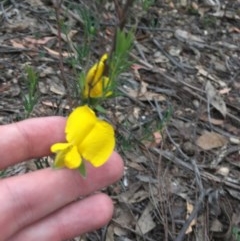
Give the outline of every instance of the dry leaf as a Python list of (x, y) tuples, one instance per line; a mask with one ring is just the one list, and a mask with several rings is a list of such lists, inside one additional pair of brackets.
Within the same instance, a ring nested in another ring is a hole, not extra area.
[(143, 166), (138, 164), (134, 162), (130, 162), (129, 164), (128, 162), (128, 166), (132, 168), (138, 170), (136, 171), (143, 172), (145, 170)]
[(166, 100), (166, 98), (165, 96), (158, 93), (152, 92), (147, 90), (147, 88), (148, 84), (142, 81), (141, 81), (140, 85), (140, 89), (135, 89), (127, 87), (125, 89), (128, 95), (133, 98), (137, 98), (138, 100), (145, 101), (150, 101), (155, 100), (161, 102)]
[[(194, 206), (188, 202), (186, 202), (187, 210), (187, 214), (186, 219), (188, 219), (193, 210)], [(196, 219), (193, 219), (190, 224), (188, 228), (185, 233), (186, 234), (190, 233), (192, 232), (192, 228), (196, 223)]]
[(197, 65), (196, 67), (198, 71), (198, 73), (197, 74), (201, 76), (203, 76), (208, 79), (211, 80), (219, 85), (220, 87), (225, 88), (227, 86), (225, 82), (223, 81), (222, 81), (214, 75), (212, 75), (201, 66)]
[(36, 39), (31, 37), (27, 37), (23, 39), (29, 43), (36, 45), (43, 45), (47, 43), (49, 41), (55, 38), (56, 37), (44, 37), (40, 39)]
[(12, 39), (12, 40), (9, 41), (11, 42), (13, 47), (21, 49), (24, 49), (26, 47), (21, 43), (19, 43)]
[(223, 225), (219, 220), (215, 218), (212, 222), (211, 224), (210, 231), (215, 232), (222, 232), (223, 230)]
[(153, 136), (153, 140), (150, 140), (146, 139), (142, 141), (142, 145), (143, 143), (147, 148), (151, 148), (159, 146), (159, 144), (160, 144), (162, 140), (162, 136), (160, 132), (158, 131), (157, 131), (152, 134)]
[(139, 235), (143, 235), (147, 233), (153, 229), (155, 228), (156, 224), (153, 220), (152, 215), (151, 217), (151, 212), (153, 209), (153, 207), (150, 201), (148, 204), (142, 213), (142, 214), (138, 221), (136, 225), (136, 231)]
[(180, 6), (185, 8), (188, 4), (188, 1), (186, 0), (180, 0)]
[(140, 91), (139, 95), (141, 96), (146, 94), (147, 92), (147, 88), (148, 84), (145, 82), (141, 81), (140, 87)]
[(115, 225), (114, 230), (114, 234), (119, 237), (126, 236), (128, 235), (128, 230), (125, 230), (127, 229), (123, 227), (125, 226), (122, 227)]
[(114, 224), (110, 224), (107, 229), (106, 236), (106, 237), (105, 241), (114, 241)]
[(214, 45), (218, 45), (220, 47), (229, 48), (227, 49), (234, 50), (238, 50), (239, 48), (237, 45), (226, 42), (219, 41), (214, 43), (216, 44)]
[(177, 39), (184, 42), (200, 43), (205, 43), (205, 42), (201, 37), (194, 35), (193, 35), (190, 33), (184, 30), (178, 29), (177, 29), (174, 34)]
[(45, 101), (42, 101), (41, 103), (46, 106), (48, 107), (55, 108), (61, 108), (65, 110), (70, 110), (70, 106), (69, 105), (61, 104), (60, 106), (58, 105), (54, 102), (48, 101), (49, 100)]
[(128, 230), (125, 228), (130, 228), (134, 226), (135, 222), (135, 219), (133, 215), (129, 212), (129, 208), (125, 205), (124, 204), (120, 204), (116, 206), (115, 210), (114, 219), (114, 223), (117, 223), (116, 227), (114, 224), (113, 230), (114, 234), (121, 237), (121, 236), (125, 236), (128, 234)]
[(5, 27), (9, 32), (20, 32), (25, 30), (30, 26), (34, 24), (32, 23), (36, 22), (31, 19), (33, 21), (26, 21), (26, 19), (23, 20), (18, 22), (16, 21), (15, 21), (11, 23), (7, 23)]
[(169, 62), (169, 59), (159, 51), (156, 51), (153, 56), (153, 59), (154, 63), (164, 63)]
[(198, 146), (204, 150), (212, 150), (210, 149), (221, 147), (227, 144), (228, 140), (223, 136), (217, 133), (213, 132), (205, 132), (197, 139), (196, 143)]
[(158, 131), (153, 133), (155, 141), (155, 142), (158, 146), (160, 144), (162, 140), (162, 136), (160, 132)]
[(10, 40), (11, 44), (12, 42), (13, 47), (20, 48), (25, 49), (23, 48), (27, 48), (36, 49), (37, 47), (37, 45), (43, 45), (45, 44), (52, 39), (56, 37), (45, 37), (41, 39), (37, 39), (30, 37), (26, 37), (22, 39), (21, 40), (21, 41), (18, 39), (13, 40), (15, 39)]
[(207, 81), (207, 83), (205, 89), (209, 103), (223, 115), (223, 117), (226, 117), (227, 112), (227, 108), (225, 103), (221, 96), (218, 94), (214, 87), (210, 82), (211, 81)]
[(132, 197), (134, 194), (135, 193), (140, 189), (141, 185), (141, 183), (138, 183), (136, 182), (132, 184), (131, 185), (129, 188), (130, 189), (120, 194), (118, 198), (120, 202), (130, 203), (129, 201)]
[(44, 6), (43, 2), (38, 0), (28, 0), (28, 4), (29, 4), (33, 7), (35, 7)]
[(144, 190), (139, 190), (138, 192), (134, 193), (132, 197), (128, 200), (128, 203), (137, 203), (142, 201), (148, 198), (149, 197), (149, 193)]
[[(69, 42), (72, 38), (77, 32), (76, 30), (70, 30), (67, 35), (63, 33), (60, 34), (61, 38), (67, 43), (69, 43)], [(58, 35), (58, 30), (54, 28), (50, 25), (49, 24), (50, 29), (54, 35), (55, 34), (57, 37)]]
[[(59, 55), (59, 52), (53, 50), (47, 47), (44, 47), (44, 49), (46, 49), (50, 55), (57, 57), (59, 57), (60, 53)], [(62, 56), (65, 57), (70, 57), (74, 56), (74, 53), (62, 52)]]
[(138, 70), (140, 69), (136, 66), (132, 66), (133, 72), (135, 79), (140, 80), (141, 80), (141, 78)]
[(191, 6), (194, 10), (198, 10), (199, 8), (198, 4), (196, 2), (192, 2), (191, 5)]
[(175, 7), (174, 3), (171, 1), (169, 3), (169, 7), (172, 9), (176, 8)]
[(210, 123), (214, 125), (219, 125), (220, 126), (224, 124), (224, 120), (222, 119), (209, 118), (211, 119), (209, 121), (209, 119), (207, 115), (204, 115), (200, 117), (200, 120), (207, 122), (210, 121)]
[(229, 32), (232, 33), (232, 32), (239, 33), (240, 33), (240, 28), (235, 27), (231, 27), (230, 29), (229, 27)]
[(132, 64), (131, 67), (131, 69), (136, 70), (144, 69), (148, 70), (148, 67), (147, 69), (144, 65), (136, 64)]
[(134, 106), (133, 111), (132, 113), (135, 119), (139, 119), (141, 109), (139, 107), (135, 107)]
[(231, 88), (225, 88), (220, 90), (219, 89), (219, 94), (229, 94), (229, 93), (231, 90)]
[(166, 100), (166, 97), (165, 96), (158, 93), (151, 92), (147, 92), (146, 95), (142, 96), (139, 96), (139, 100), (144, 101), (150, 101), (155, 100), (159, 102), (162, 102)]

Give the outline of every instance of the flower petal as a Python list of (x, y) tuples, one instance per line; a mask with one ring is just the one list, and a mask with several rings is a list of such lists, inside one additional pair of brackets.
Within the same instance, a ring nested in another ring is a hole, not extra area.
[(94, 85), (94, 81), (97, 71), (98, 63), (97, 63), (92, 67), (91, 67), (86, 76), (84, 90), (84, 97), (86, 98), (90, 97), (92, 89)]
[(66, 153), (64, 161), (66, 167), (68, 167), (70, 169), (74, 169), (79, 167), (82, 161), (82, 159), (78, 151), (77, 146), (74, 146)]
[(104, 94), (103, 92), (103, 95), (107, 97), (113, 94), (111, 90), (111, 82), (109, 78), (110, 77), (103, 76), (102, 79), (103, 86), (102, 86)]
[(102, 76), (101, 80), (98, 81), (93, 87), (90, 91), (90, 97), (93, 98), (102, 97), (104, 95), (103, 90), (103, 84), (102, 80), (103, 78)]
[(56, 153), (63, 150), (68, 148), (71, 144), (69, 143), (56, 143), (52, 145), (51, 148), (51, 152)]
[(101, 97), (104, 95), (103, 91), (104, 81), (105, 81), (103, 76), (106, 65), (105, 63), (108, 57), (107, 53), (106, 55), (105, 53), (101, 58), (99, 62), (95, 64), (94, 65), (88, 72), (86, 78), (85, 86), (84, 91), (84, 97), (86, 98), (90, 97), (92, 98)]
[(91, 98), (106, 97), (112, 95), (112, 91), (108, 90), (110, 89), (110, 83), (111, 85), (109, 78), (105, 76), (102, 76), (101, 80), (97, 82), (91, 90), (90, 92), (90, 96)]
[(77, 108), (72, 112), (68, 118), (65, 131), (66, 133), (66, 137), (67, 141), (73, 144), (77, 144), (83, 141), (84, 139), (88, 134), (94, 126), (97, 121), (97, 118), (94, 112), (86, 105)]
[(108, 57), (107, 53), (106, 55), (105, 53), (101, 58), (99, 62), (97, 63), (92, 67), (87, 75), (86, 80), (87, 78), (87, 83), (93, 82), (92, 83), (94, 86), (101, 78), (104, 72), (105, 68), (105, 64)]
[(104, 164), (110, 156), (114, 148), (115, 144), (114, 131), (112, 126), (108, 123), (102, 120), (98, 120), (91, 132), (87, 135), (83, 142), (78, 145), (78, 149), (81, 154), (83, 158), (90, 162), (93, 166), (98, 167)]
[[(68, 147), (60, 151), (58, 151), (56, 157), (55, 156), (54, 166), (59, 168), (64, 167), (66, 167), (70, 169), (74, 169), (80, 166), (82, 159), (80, 155), (76, 146), (72, 146), (71, 144), (65, 143), (68, 144)], [(66, 144), (64, 143), (57, 143), (60, 144)]]

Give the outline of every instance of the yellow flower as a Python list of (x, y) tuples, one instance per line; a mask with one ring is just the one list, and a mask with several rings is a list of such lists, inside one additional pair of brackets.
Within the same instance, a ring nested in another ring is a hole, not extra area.
[(104, 164), (107, 160), (111, 154), (114, 148), (115, 144), (114, 131), (112, 126), (108, 123), (96, 117), (95, 113), (86, 105), (77, 108), (72, 112), (68, 118), (65, 129), (67, 143), (56, 143), (51, 146), (51, 151), (57, 154), (56, 155), (54, 165), (57, 167), (66, 167), (72, 169), (78, 168), (82, 164), (83, 160), (89, 161), (93, 166), (98, 167)]
[(108, 77), (104, 75), (106, 70), (106, 63), (108, 56), (107, 54), (104, 54), (101, 58), (99, 62), (93, 65), (95, 66), (91, 67), (87, 74), (85, 81), (84, 91), (83, 94), (84, 98), (93, 98), (106, 97), (112, 95), (112, 91), (109, 88), (111, 84), (109, 77)]

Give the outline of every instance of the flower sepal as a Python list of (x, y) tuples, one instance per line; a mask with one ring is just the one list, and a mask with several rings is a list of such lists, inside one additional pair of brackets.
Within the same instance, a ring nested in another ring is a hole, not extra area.
[(78, 169), (79, 172), (83, 178), (86, 178), (87, 172), (86, 171), (86, 167), (84, 161), (82, 161), (82, 162)]

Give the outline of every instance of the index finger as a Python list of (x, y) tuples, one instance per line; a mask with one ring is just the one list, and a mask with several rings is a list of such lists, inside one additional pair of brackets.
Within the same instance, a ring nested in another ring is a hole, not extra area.
[(64, 141), (65, 138), (64, 131), (66, 120), (64, 117), (44, 117), (40, 118), (35, 118), (26, 120), (11, 124), (0, 126), (0, 145), (1, 149), (0, 170), (8, 166), (24, 161), (28, 159), (44, 156), (50, 154), (50, 147), (53, 143)]

